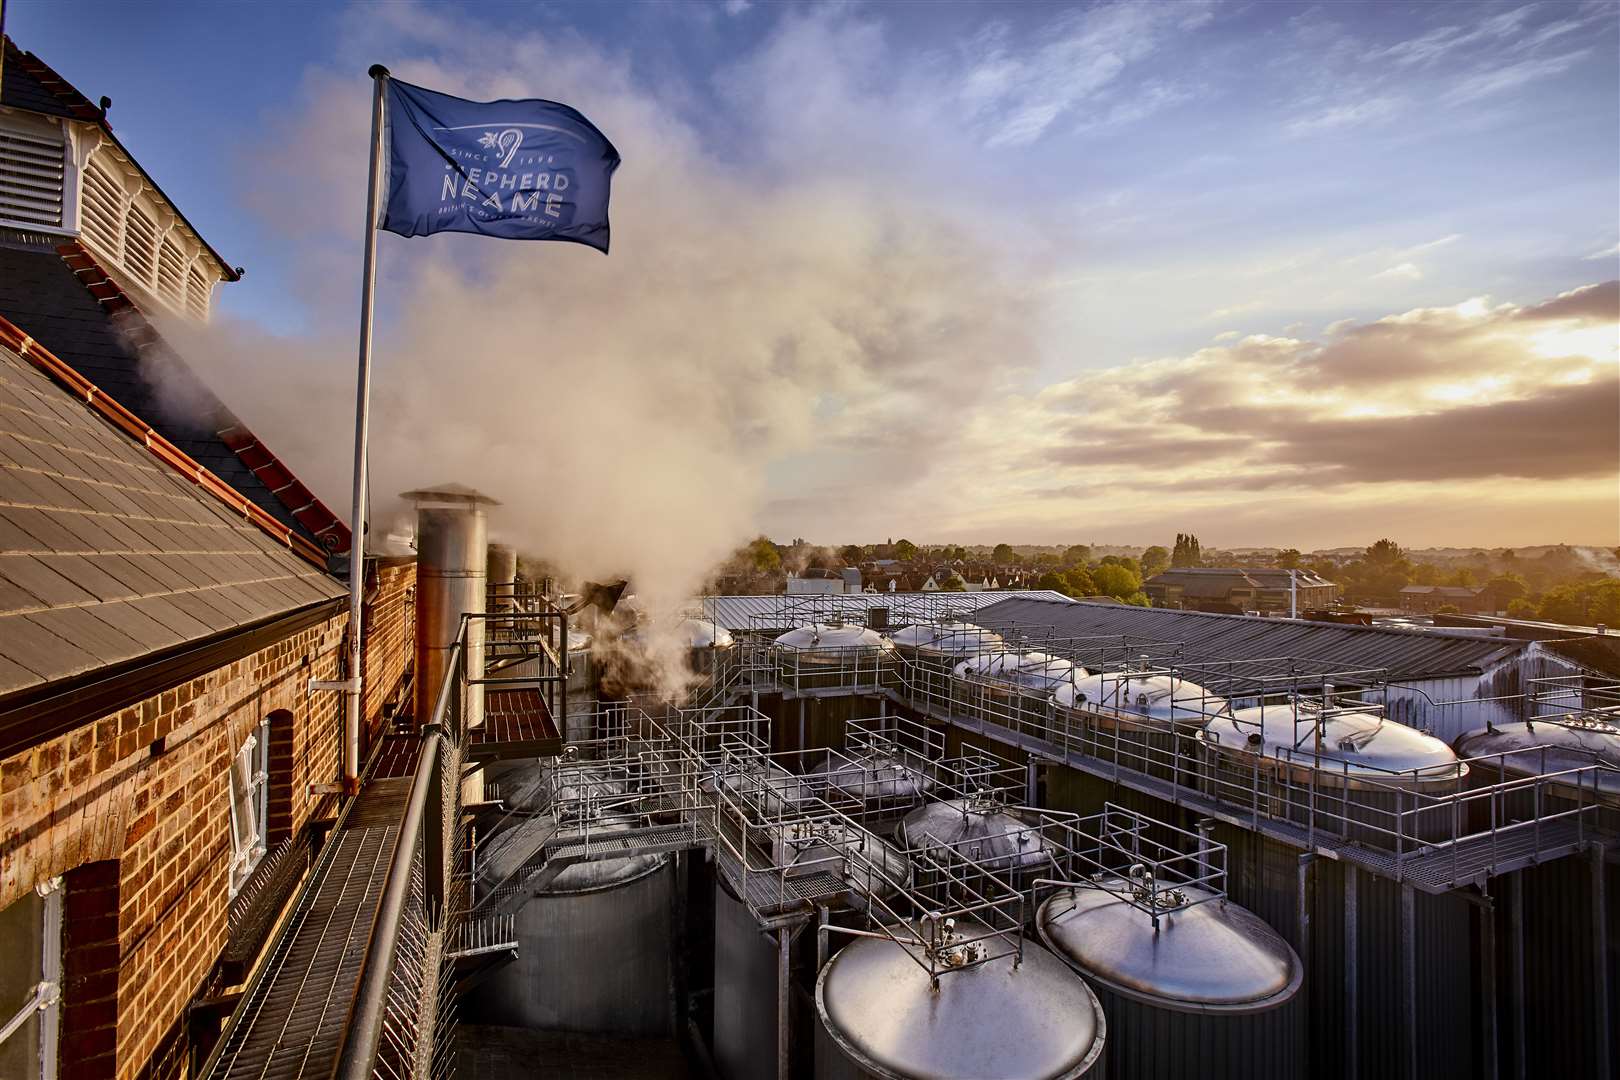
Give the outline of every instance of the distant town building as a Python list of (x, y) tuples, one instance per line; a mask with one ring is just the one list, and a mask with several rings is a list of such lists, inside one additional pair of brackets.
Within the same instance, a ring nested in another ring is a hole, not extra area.
[(1310, 570), (1219, 568), (1175, 568), (1151, 577), (1142, 587), (1155, 607), (1230, 613), (1251, 612), (1286, 613), (1296, 604), (1298, 612), (1331, 607), (1339, 597), (1340, 587)]
[(1420, 585), (1407, 585), (1399, 591), (1402, 610), (1413, 614), (1429, 614), (1449, 605), (1461, 613), (1472, 614), (1481, 612), (1484, 606), (1483, 589), (1458, 586)]
[(847, 589), (845, 576), (840, 571), (817, 568), (809, 568), (796, 575), (790, 575), (786, 580), (786, 593), (791, 595), (798, 594), (841, 594), (847, 592), (860, 592), (858, 571), (856, 571), (855, 588)]

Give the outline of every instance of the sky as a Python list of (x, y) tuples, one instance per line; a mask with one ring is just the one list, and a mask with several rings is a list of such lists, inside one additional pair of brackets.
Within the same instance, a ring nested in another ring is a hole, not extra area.
[[(423, 462), (476, 472), (512, 504), (514, 527), (560, 544), (562, 514), (600, 522), (593, 551), (656, 518), (707, 556), (755, 530), (824, 542), (1159, 543), (1191, 530), (1208, 545), (1344, 546), (1391, 536), (1410, 546), (1620, 542), (1620, 6), (1610, 3), (763, 4), (120, 4), (11, 0), (5, 29), (91, 97), (111, 95), (114, 130), (245, 280), (222, 288), (211, 336), (187, 343), (204, 375), (334, 507), (345, 507), (370, 63), (386, 62), (398, 77), (473, 98), (543, 96), (576, 105), (613, 139), (625, 161), (615, 178), (613, 253), (462, 237), (383, 238), (377, 417), (386, 491), (441, 480)], [(544, 469), (562, 470), (581, 490), (543, 504), (531, 492)], [(448, 430), (421, 444), (429, 420)]]

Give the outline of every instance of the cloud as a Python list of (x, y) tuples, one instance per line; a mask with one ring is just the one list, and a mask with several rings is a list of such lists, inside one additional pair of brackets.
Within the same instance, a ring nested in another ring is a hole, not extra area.
[(740, 15), (751, 9), (753, 5), (751, 0), (724, 0), (723, 9), (728, 16), (735, 16)]
[(1620, 279), (1586, 286), (1563, 293), (1550, 301), (1524, 309), (1516, 314), (1518, 318), (1526, 320), (1575, 320), (1591, 322), (1612, 322), (1620, 319)]
[(1601, 249), (1582, 258), (1586, 261), (1596, 261), (1610, 259), (1620, 257), (1620, 243), (1617, 243), (1607, 248)]
[(1405, 262), (1390, 267), (1372, 276), (1377, 279), (1420, 280), (1423, 276), (1421, 269), (1412, 262)]
[[(695, 593), (706, 571), (756, 528), (773, 462), (814, 450), (831, 473), (844, 460), (882, 476), (925, 473), (939, 420), (971, 393), (998, 394), (1030, 356), (1038, 257), (1007, 259), (990, 214), (964, 226), (954, 194), (939, 190), (925, 163), (868, 157), (846, 172), (779, 168), (780, 143), (753, 143), (760, 156), (739, 164), (618, 56), (565, 35), (515, 32), (472, 20), (444, 34), (436, 9), (389, 6), (380, 19), (354, 19), (344, 53), (387, 57), (398, 77), (473, 99), (532, 96), (537, 88), (579, 107), (621, 147), (626, 161), (614, 176), (612, 256), (571, 245), (505, 242), (451, 235), (412, 240), (383, 235), (370, 460), (379, 522), (402, 510), (394, 493), (454, 479), (500, 499), (491, 531), (577, 575), (629, 574), (643, 600), (669, 602)], [(310, 286), (310, 333), (283, 336), (219, 318), (206, 328), (172, 331), (207, 379), (332, 507), (348, 507), (349, 477), (342, 433), (352, 429), (353, 294), (329, 283), (356, 281), (363, 162), (369, 107), (365, 81), (337, 73), (364, 69), (340, 57), (341, 68), (310, 72), (303, 101), (268, 128), (247, 181), (266, 222), (300, 222), (288, 231)], [(724, 90), (750, 103), (745, 119), (768, 126), (784, 103), (837, 97), (842, 136), (877, 141), (892, 117), (887, 96), (862, 81), (882, 36), (870, 23), (815, 14), (783, 20), (749, 61), (723, 73)], [(820, 134), (800, 125), (801, 152)]]
[[(1136, 2), (1104, 5), (1059, 15), (1040, 28), (1035, 41), (1022, 40), (1006, 23), (984, 28), (964, 50), (965, 70), (958, 84), (957, 98), (968, 108), (987, 146), (1024, 146), (1039, 140), (1059, 118), (1115, 89), (1129, 69), (1165, 47), (1175, 36), (1199, 30), (1212, 18), (1211, 5), (1199, 1), (1176, 4)], [(1080, 128), (1128, 124), (1185, 99), (1189, 91), (1178, 85), (1150, 80), (1140, 87), (1122, 90), (1099, 119), (1091, 118)]]
[[(1366, 323), (1334, 323), (1326, 343), (1256, 334), (1191, 354), (1101, 371), (1048, 388), (1003, 423), (1007, 432), (1023, 432), (1028, 445), (1014, 467), (1028, 470), (1030, 485), (1050, 491), (1057, 480), (1072, 486), (1190, 492), (1308, 489), (1323, 499), (1351, 487), (1473, 483), (1512, 477), (1549, 485), (1614, 479), (1620, 459), (1620, 398), (1614, 325), (1620, 322), (1620, 282), (1578, 288), (1544, 303), (1522, 306), (1473, 300), (1446, 308), (1415, 309)], [(1602, 324), (1573, 347), (1542, 348), (1546, 328)]]

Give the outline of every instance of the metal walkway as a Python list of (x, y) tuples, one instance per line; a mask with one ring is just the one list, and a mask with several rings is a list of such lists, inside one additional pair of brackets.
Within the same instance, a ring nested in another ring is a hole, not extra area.
[(411, 780), (407, 778), (374, 780), (365, 787), (326, 846), (313, 877), (241, 1003), (206, 1076), (213, 1078), (276, 1080), (330, 1076), (339, 1051)]

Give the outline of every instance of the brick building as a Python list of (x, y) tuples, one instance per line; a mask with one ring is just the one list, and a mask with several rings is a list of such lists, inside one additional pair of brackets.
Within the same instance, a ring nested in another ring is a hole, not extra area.
[[(181, 1076), (217, 1021), (210, 1007), (244, 977), (339, 802), (342, 699), (308, 690), (311, 679), (341, 679), (347, 599), (327, 560), (349, 549), (349, 531), (240, 423), (151, 328), (150, 314), (206, 318), (214, 284), (236, 278), (117, 141), (100, 110), (8, 39), (0, 93), (0, 376), (0, 955), (1, 1077)], [(367, 718), (374, 734), (406, 676), (411, 654), (413, 561), (378, 561), (368, 571)], [(182, 416), (158, 402), (147, 376), (155, 369), (185, 385), (193, 407)]]
[(1420, 585), (1408, 585), (1399, 590), (1402, 611), (1417, 614), (1428, 614), (1449, 606), (1464, 614), (1477, 614), (1484, 610), (1484, 589), (1458, 586)]
[(1294, 571), (1274, 569), (1212, 568), (1173, 568), (1151, 578), (1142, 586), (1155, 607), (1228, 613), (1239, 613), (1255, 611), (1287, 614), (1295, 602), (1299, 612), (1330, 607), (1339, 600), (1339, 586), (1306, 569)]

